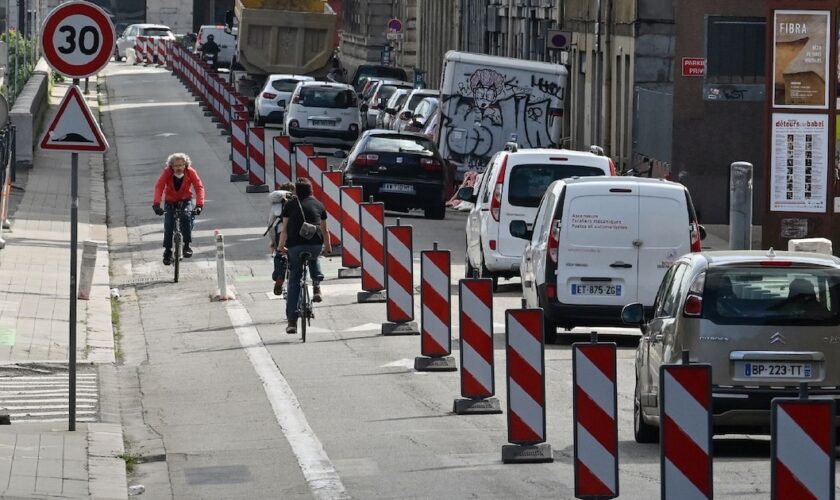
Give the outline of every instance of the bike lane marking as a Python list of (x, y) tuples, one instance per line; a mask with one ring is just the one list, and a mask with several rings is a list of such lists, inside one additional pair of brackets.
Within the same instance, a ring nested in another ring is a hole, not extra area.
[(316, 498), (329, 499), (346, 499), (350, 498), (323, 446), (308, 423), (297, 398), (265, 346), (246, 308), (237, 300), (226, 301), (226, 311), (238, 337), (239, 342), (260, 379), (278, 422), (297, 459), (306, 480)]

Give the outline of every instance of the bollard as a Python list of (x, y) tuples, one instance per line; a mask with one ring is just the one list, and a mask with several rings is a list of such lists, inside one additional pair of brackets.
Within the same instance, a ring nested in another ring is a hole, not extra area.
[(213, 298), (214, 301), (218, 301), (233, 300), (235, 297), (233, 293), (228, 290), (226, 282), (225, 264), (224, 241), (222, 233), (218, 229), (214, 231), (216, 246), (216, 257), (217, 277), (218, 289)]
[(771, 500), (781, 500), (795, 498), (833, 499), (835, 487), (835, 430), (834, 426), (835, 404), (834, 399), (807, 399), (807, 382), (800, 385), (800, 398), (773, 398), (771, 405)]
[(494, 397), (495, 393), (495, 370), (493, 336), (493, 296), (491, 279), (466, 278), (459, 281), (459, 332), (461, 371), (461, 398), (454, 401), (453, 412), (457, 414), (497, 414), (502, 412), (498, 398)]
[(246, 188), (246, 193), (266, 193), (270, 190), (266, 183), (265, 168), (265, 129), (262, 127), (250, 127), (248, 137), (248, 149), (249, 159), (248, 164), (249, 180), (249, 184)]
[(573, 373), (573, 418), (575, 498), (616, 498), (619, 494), (616, 370), (616, 343), (598, 343), (596, 332), (592, 337), (592, 342), (579, 342), (572, 345)]
[(682, 364), (664, 365), (660, 366), (660, 406), (661, 410), (660, 433), (661, 498), (667, 500), (688, 498), (709, 499), (713, 497), (712, 422), (711, 364), (689, 364), (689, 351), (682, 350)]
[(449, 250), (439, 250), (438, 242), (434, 242), (432, 250), (421, 251), (421, 356), (415, 358), (415, 371), (456, 371), (457, 367), (451, 353), (451, 259)]
[(247, 170), (247, 132), (248, 126), (246, 120), (237, 119), (232, 122), (232, 127), (233, 131), (231, 145), (231, 170), (230, 181), (232, 182), (249, 180), (249, 174)]
[(361, 243), (362, 265), (361, 286), (363, 291), (357, 293), (357, 299), (358, 303), (386, 302), (385, 287), (385, 267), (384, 232), (384, 203), (377, 203), (372, 201), (368, 203), (360, 203)]
[(291, 159), (291, 144), (289, 135), (278, 135), (273, 138), (274, 179), (275, 190), (280, 189), (281, 184), (293, 182), (293, 177)]
[(733, 162), (730, 167), (730, 186), (729, 249), (734, 250), (750, 250), (752, 242), (753, 187), (753, 165), (747, 162)]
[(82, 259), (80, 273), (77, 296), (81, 300), (89, 300), (92, 283), (93, 275), (96, 263), (98, 243), (92, 240), (84, 240), (83, 245)]
[(340, 192), (341, 220), (340, 218), (342, 244), (341, 263), (343, 267), (338, 271), (339, 278), (361, 278), (361, 250), (360, 243), (361, 239), (360, 214), (360, 204), (363, 198), (363, 188), (359, 186), (343, 186), (339, 188)]
[(340, 206), (341, 200), (340, 188), (343, 182), (343, 173), (331, 169), (321, 174), (322, 200), (331, 222), (328, 226), (328, 231), (333, 251), (331, 256), (340, 255), (343, 250), (340, 248), (341, 242), (341, 210)]
[(414, 318), (413, 258), (413, 233), (412, 226), (401, 226), (399, 217), (395, 226), (385, 226), (386, 276), (386, 308), (387, 322), (381, 325), (381, 335), (415, 335), (419, 334)]
[(511, 444), (502, 446), (502, 463), (537, 463), (554, 462), (550, 445), (546, 442), (545, 374), (543, 332), (543, 310), (538, 309), (517, 309), (507, 310), (505, 317), (506, 335), (507, 417), (508, 439)]
[(295, 146), (296, 177), (296, 179), (305, 178), (310, 178), (309, 169), (309, 159), (315, 156), (314, 145), (301, 143)]
[(320, 200), (323, 199), (322, 177), (322, 173), (327, 170), (327, 158), (323, 156), (314, 156), (309, 158), (308, 167), (309, 177), (312, 187), (313, 196)]

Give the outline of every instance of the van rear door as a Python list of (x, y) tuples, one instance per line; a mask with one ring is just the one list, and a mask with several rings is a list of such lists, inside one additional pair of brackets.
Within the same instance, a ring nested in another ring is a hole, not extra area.
[(641, 243), (639, 250), (639, 268), (638, 301), (647, 306), (652, 306), (661, 281), (666, 271), (678, 257), (690, 252), (690, 225), (685, 190), (680, 186), (639, 184), (639, 239)]
[(557, 273), (557, 296), (559, 301), (566, 304), (621, 305), (637, 301), (638, 250), (636, 245), (639, 233), (639, 201), (637, 183), (610, 182), (570, 184), (567, 188), (559, 241), (559, 258)]

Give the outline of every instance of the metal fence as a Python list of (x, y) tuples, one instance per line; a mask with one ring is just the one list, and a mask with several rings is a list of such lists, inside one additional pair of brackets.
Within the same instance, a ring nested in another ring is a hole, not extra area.
[(8, 217), (9, 201), (11, 190), (11, 184), (15, 179), (15, 172), (16, 156), (15, 152), (16, 130), (11, 124), (7, 124), (2, 128), (0, 128), (0, 234), (0, 250), (5, 246), (5, 241), (2, 237), (2, 229), (9, 229)]

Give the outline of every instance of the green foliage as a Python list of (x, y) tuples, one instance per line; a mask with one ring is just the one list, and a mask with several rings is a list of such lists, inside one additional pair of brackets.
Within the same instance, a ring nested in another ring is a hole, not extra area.
[(11, 106), (22, 90), (26, 82), (33, 73), (35, 62), (34, 58), (37, 41), (35, 37), (27, 38), (13, 30), (6, 33), (0, 33), (0, 40), (6, 43), (8, 47), (8, 58), (4, 84), (0, 91), (6, 98)]

